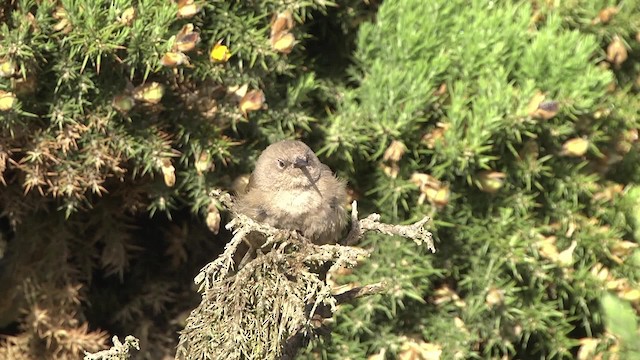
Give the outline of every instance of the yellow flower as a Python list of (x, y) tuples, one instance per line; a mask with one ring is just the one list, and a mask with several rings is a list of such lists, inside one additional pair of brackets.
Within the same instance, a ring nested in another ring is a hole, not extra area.
[(7, 78), (11, 77), (15, 74), (16, 70), (16, 65), (13, 61), (9, 60), (5, 60), (0, 63), (0, 77), (7, 77)]
[(289, 54), (292, 50), (295, 44), (295, 40), (296, 40), (294, 35), (288, 32), (283, 32), (271, 38), (271, 45), (273, 49), (280, 53)]
[(133, 96), (135, 100), (140, 101), (151, 104), (158, 104), (162, 98), (164, 93), (164, 88), (162, 84), (156, 82), (152, 82), (152, 83), (140, 86), (135, 88), (133, 92)]
[(561, 155), (573, 157), (580, 157), (586, 154), (589, 146), (589, 141), (584, 138), (573, 138), (568, 140), (563, 144), (562, 148)]
[(13, 93), (0, 90), (0, 111), (6, 111), (11, 110), (14, 106), (17, 100), (16, 96)]
[(219, 43), (215, 44), (210, 53), (210, 57), (211, 61), (218, 62), (227, 62), (231, 56), (231, 54), (227, 46), (220, 44), (222, 43)]

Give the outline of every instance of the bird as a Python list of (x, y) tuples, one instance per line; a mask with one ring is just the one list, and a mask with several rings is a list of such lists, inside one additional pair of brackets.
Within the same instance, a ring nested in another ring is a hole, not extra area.
[(321, 162), (311, 148), (301, 141), (293, 140), (283, 140), (270, 145), (261, 153), (256, 162), (255, 168), (243, 193), (239, 194), (236, 204), (236, 210), (256, 221), (266, 223), (277, 228), (297, 231), (317, 245), (336, 244), (347, 222), (346, 203), (347, 199), (346, 182), (336, 177), (330, 168)]

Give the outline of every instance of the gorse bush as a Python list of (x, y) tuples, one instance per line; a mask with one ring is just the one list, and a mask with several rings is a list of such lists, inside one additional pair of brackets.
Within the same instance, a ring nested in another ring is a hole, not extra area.
[[(195, 161), (226, 164), (240, 161), (228, 151), (239, 137), (232, 138), (225, 132), (253, 134), (263, 122), (277, 123), (280, 131), (266, 130), (271, 138), (307, 129), (312, 115), (297, 109), (317, 86), (312, 73), (304, 74), (299, 62), (302, 58), (293, 53), (296, 43), (293, 13), (275, 2), (261, 2), (252, 6), (231, 8), (228, 2), (201, 4), (189, 2), (174, 4), (168, 1), (122, 2), (27, 2), (17, 2), (3, 25), (3, 65), (12, 79), (4, 81), (4, 89), (16, 101), (5, 114), (4, 126), (7, 137), (5, 155), (24, 178), (22, 182), (26, 192), (36, 191), (60, 200), (60, 206), (68, 215), (90, 202), (89, 194), (100, 195), (106, 190), (102, 184), (110, 179), (122, 180), (123, 176), (140, 178), (176, 164), (190, 162), (192, 166), (186, 166), (175, 190), (158, 183), (159, 189), (150, 192), (151, 211), (165, 211), (175, 207), (175, 194), (188, 185), (189, 202), (200, 208), (202, 199), (196, 199), (203, 182), (193, 165)], [(280, 14), (288, 24), (270, 38), (270, 15)], [(297, 4), (295, 17), (301, 22), (319, 3)], [(273, 42), (283, 33), (289, 35), (288, 42)], [(251, 111), (255, 111), (250, 125), (247, 120)], [(268, 110), (255, 113), (268, 105)]]
[(638, 261), (638, 160), (638, 4), (634, 1), (505, 2), (479, 1), (277, 1), (42, 1), (14, 0), (0, 7), (0, 290), (0, 326), (4, 327), (0, 358), (74, 358), (104, 348), (110, 335), (139, 337), (142, 358), (174, 356), (179, 332), (199, 299), (190, 287), (199, 268), (216, 258), (230, 236), (223, 228), (228, 219), (221, 205), (208, 195), (214, 187), (233, 191), (252, 168), (256, 155), (268, 144), (284, 138), (303, 138), (349, 185), (363, 212), (379, 212), (387, 223), (413, 222), (429, 214), (438, 252), (433, 254), (406, 241), (382, 235), (370, 235), (359, 245), (372, 250), (371, 258), (356, 268), (330, 274), (331, 283), (351, 287), (385, 280), (392, 285), (386, 293), (340, 305), (330, 336), (314, 339), (302, 357), (345, 358), (594, 358), (638, 356), (631, 342), (633, 324), (611, 317), (618, 309), (637, 314), (640, 298)]
[[(440, 2), (401, 1), (383, 3), (374, 21), (360, 26), (351, 74), (359, 86), (346, 90), (336, 112), (325, 124), (325, 150), (353, 166), (364, 196), (393, 221), (413, 219), (425, 213), (432, 215), (439, 252), (433, 257), (384, 237), (371, 237), (367, 244), (375, 248), (371, 261), (343, 279), (347, 282), (364, 283), (384, 277), (396, 285), (396, 291), (384, 298), (368, 298), (353, 307), (345, 307), (324, 353), (330, 356), (347, 350), (352, 359), (375, 356), (441, 358), (591, 358), (599, 354), (617, 355), (619, 348), (604, 329), (600, 300), (606, 290), (638, 305), (638, 265), (629, 258), (639, 243), (631, 232), (635, 225), (622, 214), (638, 212), (622, 204), (638, 202), (623, 186), (637, 181), (637, 137), (636, 67), (630, 64), (638, 24), (629, 20), (638, 5), (576, 2), (566, 7), (536, 3)], [(359, 176), (374, 170), (375, 176)]]

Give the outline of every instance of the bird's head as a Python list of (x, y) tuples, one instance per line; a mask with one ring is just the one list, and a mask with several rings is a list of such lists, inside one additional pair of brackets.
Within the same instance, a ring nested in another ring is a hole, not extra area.
[(251, 187), (259, 187), (266, 190), (293, 189), (307, 188), (315, 186), (321, 175), (322, 165), (313, 151), (303, 142), (290, 140), (285, 140), (270, 145), (262, 152), (257, 161), (255, 170), (251, 177)]

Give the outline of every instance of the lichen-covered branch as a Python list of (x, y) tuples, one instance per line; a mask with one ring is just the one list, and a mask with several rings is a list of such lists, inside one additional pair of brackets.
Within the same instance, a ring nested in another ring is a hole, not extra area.
[[(344, 303), (349, 302), (361, 297), (382, 293), (387, 289), (388, 285), (383, 282), (378, 282), (380, 283), (371, 284), (355, 288), (333, 296), (337, 305)], [(283, 350), (282, 355), (279, 360), (290, 360), (294, 359), (298, 352), (306, 343), (309, 339), (309, 334), (303, 331), (299, 331), (292, 336), (286, 341)], [(333, 316), (335, 308), (321, 307), (315, 311), (314, 321), (316, 317), (321, 318), (329, 318)]]
[(85, 352), (84, 360), (128, 360), (131, 356), (130, 352), (132, 348), (140, 350), (139, 344), (139, 340), (133, 336), (127, 335), (123, 344), (116, 335), (112, 337), (113, 346), (110, 349), (99, 351), (95, 353), (91, 353)]
[[(234, 233), (223, 253), (215, 260), (203, 267), (195, 279), (203, 298), (200, 305), (192, 311), (181, 334), (176, 359), (198, 359), (207, 357), (215, 359), (269, 359), (292, 358), (306, 341), (314, 335), (316, 328), (313, 319), (332, 317), (336, 304), (383, 291), (386, 287), (384, 283), (370, 284), (335, 296), (321, 273), (330, 263), (332, 268), (351, 267), (370, 255), (368, 250), (344, 245), (316, 245), (295, 231), (278, 229), (251, 219), (233, 211), (233, 200), (227, 193), (211, 192), (215, 199), (232, 211), (233, 219), (225, 226)], [(345, 243), (354, 243), (368, 231), (375, 230), (386, 234), (403, 235), (432, 246), (430, 234), (421, 228), (425, 221), (408, 226), (380, 224), (375, 217), (357, 220), (357, 205), (354, 201), (352, 215), (353, 225)], [(235, 257), (240, 245), (249, 236), (263, 236), (264, 244), (256, 257), (238, 269)]]
[(372, 214), (363, 219), (358, 220), (357, 207), (357, 201), (352, 202), (352, 228), (345, 242), (347, 245), (352, 244), (363, 237), (366, 232), (371, 231), (376, 231), (388, 235), (396, 235), (411, 239), (418, 245), (426, 244), (429, 249), (435, 253), (436, 250), (433, 241), (431, 233), (424, 229), (424, 225), (431, 219), (428, 216), (413, 224), (409, 225), (396, 225), (381, 223), (379, 214)]

